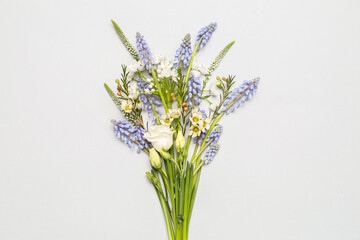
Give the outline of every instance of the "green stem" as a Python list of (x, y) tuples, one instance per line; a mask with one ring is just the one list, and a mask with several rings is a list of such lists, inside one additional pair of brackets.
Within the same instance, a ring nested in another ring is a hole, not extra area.
[(151, 68), (151, 72), (155, 82), (158, 90), (166, 112), (168, 112), (168, 108), (164, 97), (160, 86), (158, 80), (158, 79), (155, 72), (153, 68)]
[(197, 45), (196, 45), (191, 58), (188, 68), (187, 73), (185, 79), (183, 94), (183, 98), (185, 95), (187, 84), (189, 77), (191, 69), (195, 55), (200, 44), (202, 40), (202, 38), (198, 41)]

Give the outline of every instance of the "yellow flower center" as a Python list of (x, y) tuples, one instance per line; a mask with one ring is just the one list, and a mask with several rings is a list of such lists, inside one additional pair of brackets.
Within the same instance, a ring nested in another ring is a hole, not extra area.
[(126, 111), (131, 110), (130, 104), (127, 104), (125, 107), (125, 109)]
[(195, 126), (192, 130), (194, 133), (197, 133), (201, 130), (199, 128)]
[(193, 122), (198, 122), (199, 120), (199, 118), (195, 116), (196, 117), (191, 118), (193, 119)]
[(170, 118), (165, 118), (164, 122), (168, 124), (169, 122), (170, 124)]

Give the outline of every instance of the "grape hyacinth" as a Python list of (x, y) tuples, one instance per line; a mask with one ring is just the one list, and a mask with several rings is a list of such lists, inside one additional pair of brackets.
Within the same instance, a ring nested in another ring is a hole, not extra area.
[(213, 141), (210, 143), (210, 147), (211, 146), (217, 143), (223, 131), (223, 127), (220, 125), (219, 125), (211, 132), (206, 140), (206, 143), (210, 141), (211, 140)]
[(214, 158), (220, 147), (220, 145), (216, 143), (217, 144), (212, 145), (209, 150), (205, 153), (204, 159), (204, 163), (207, 164), (209, 164)]
[(192, 53), (191, 44), (191, 38), (190, 34), (186, 34), (181, 44), (179, 49), (176, 52), (175, 58), (174, 61), (174, 67), (181, 67), (185, 66), (185, 67), (189, 65)]
[(152, 55), (152, 54), (148, 45), (143, 36), (138, 31), (136, 34), (136, 40), (137, 46), (139, 53), (140, 58), (143, 62), (144, 63), (147, 70), (149, 70), (152, 66), (153, 63), (154, 65), (154, 61)]
[(111, 120), (111, 121), (114, 125), (114, 132), (117, 137), (131, 148), (135, 148), (135, 145), (139, 146), (138, 147), (137, 153), (140, 153), (142, 149), (144, 149), (148, 150), (151, 145), (144, 137), (145, 131), (142, 127), (138, 126), (133, 126), (128, 122), (125, 120), (121, 121)]
[(155, 110), (157, 114), (161, 114), (161, 112), (157, 106), (161, 106), (161, 99), (157, 96), (150, 93), (152, 90), (151, 86), (148, 82), (141, 78), (139, 78), (137, 82), (138, 84), (140, 96), (139, 97), (144, 106), (144, 109), (148, 111), (148, 117), (151, 118), (152, 116), (153, 123), (154, 125), (156, 118), (157, 117), (153, 116), (152, 103), (154, 106), (154, 110)]
[(193, 105), (198, 106), (201, 102), (202, 93), (201, 88), (201, 82), (199, 78), (191, 76), (188, 81), (187, 85), (188, 93), (185, 99), (190, 101), (188, 105), (189, 107), (193, 107)]
[(250, 81), (246, 80), (239, 86), (240, 87), (234, 89), (229, 95), (227, 99), (223, 102), (223, 105), (219, 111), (219, 115), (222, 112), (226, 112), (227, 115), (233, 112), (234, 112), (235, 108), (237, 108), (244, 104), (247, 101), (252, 98), (252, 96), (256, 93), (258, 86), (258, 85), (260, 78), (256, 78)]
[(200, 46), (199, 44), (199, 49), (204, 47), (209, 40), (212, 34), (215, 30), (217, 26), (217, 24), (215, 21), (214, 23), (210, 23), (208, 26), (201, 28), (196, 37), (196, 41), (195, 45), (199, 43), (198, 42), (201, 38)]

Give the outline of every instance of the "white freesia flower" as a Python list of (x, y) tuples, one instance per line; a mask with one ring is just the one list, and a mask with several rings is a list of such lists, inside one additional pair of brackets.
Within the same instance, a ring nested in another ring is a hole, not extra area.
[(128, 70), (133, 73), (137, 72), (139, 69), (139, 71), (143, 71), (145, 70), (145, 66), (143, 62), (140, 59), (139, 61), (135, 61), (130, 65), (128, 66)]
[(162, 125), (167, 125), (167, 126), (171, 125), (171, 124), (173, 120), (172, 116), (168, 113), (165, 113), (167, 114), (163, 114), (161, 117), (161, 120), (160, 121)]
[(157, 71), (161, 78), (162, 77), (171, 77), (172, 75), (172, 70), (173, 64), (169, 61), (164, 61), (163, 63), (162, 61), (158, 67), (158, 70)]
[(172, 73), (172, 80), (175, 82), (177, 82), (178, 73), (175, 68), (174, 70), (173, 68)]
[(200, 122), (196, 124), (192, 124), (190, 128), (189, 129), (189, 135), (193, 137), (192, 138), (199, 136), (200, 136), (201, 132), (203, 131), (203, 127), (202, 122)]
[(172, 118), (179, 118), (181, 115), (181, 108), (172, 108), (174, 109), (169, 109), (169, 114), (170, 114)]
[(197, 70), (193, 70), (189, 73), (194, 77), (199, 78), (201, 75), (201, 73)]
[(158, 54), (154, 56), (153, 55), (154, 64), (160, 64), (160, 62), (166, 61), (166, 57), (165, 55), (161, 53), (162, 54)]
[(204, 64), (200, 64), (199, 63), (198, 68), (197, 70), (201, 72), (201, 74), (206, 75), (208, 71), (208, 70)]
[(128, 96), (129, 98), (134, 100), (135, 99), (139, 96), (139, 92), (138, 90), (135, 82), (133, 82), (129, 84), (128, 87), (128, 91), (129, 95)]
[(170, 126), (161, 125), (157, 125), (149, 128), (149, 131), (144, 134), (144, 137), (150, 142), (151, 142), (154, 148), (159, 151), (164, 150), (166, 151), (170, 149), (173, 144), (173, 131), (168, 127)]
[(216, 109), (217, 108), (217, 104), (215, 103), (211, 103), (209, 107), (210, 110), (214, 112)]
[(131, 100), (121, 100), (121, 104), (122, 110), (126, 113), (130, 113), (132, 111), (133, 105)]

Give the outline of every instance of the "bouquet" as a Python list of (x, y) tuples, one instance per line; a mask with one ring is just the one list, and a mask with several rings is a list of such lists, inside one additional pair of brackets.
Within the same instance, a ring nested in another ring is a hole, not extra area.
[(251, 99), (257, 90), (259, 78), (244, 81), (240, 84), (235, 85), (235, 76), (218, 77), (210, 82), (212, 74), (234, 43), (230, 43), (223, 48), (208, 68), (203, 65), (194, 62), (195, 55), (206, 46), (217, 26), (214, 22), (200, 29), (196, 36), (193, 48), (190, 34), (186, 34), (172, 59), (161, 54), (153, 55), (143, 35), (136, 33), (136, 49), (129, 41), (118, 25), (112, 21), (121, 41), (135, 60), (130, 66), (122, 65), (121, 78), (116, 80), (117, 88), (116, 94), (105, 84), (105, 88), (118, 108), (124, 115), (125, 120), (112, 120), (115, 136), (131, 148), (137, 148), (138, 153), (142, 152), (150, 157), (151, 170), (146, 175), (154, 187), (162, 208), (166, 224), (169, 240), (188, 240), (189, 225), (200, 179), (202, 168), (212, 162), (220, 147), (219, 141), (223, 128), (218, 122), (222, 117), (231, 113)]

